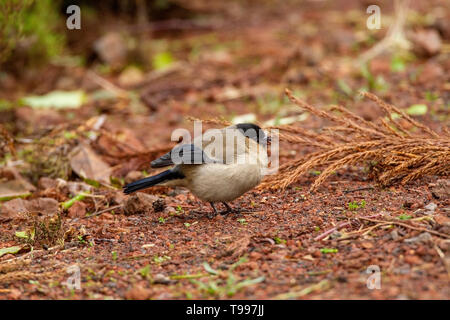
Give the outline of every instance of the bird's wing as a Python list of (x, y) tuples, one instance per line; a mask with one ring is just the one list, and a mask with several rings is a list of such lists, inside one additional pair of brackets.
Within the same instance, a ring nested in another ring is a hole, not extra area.
[(174, 147), (171, 151), (165, 154), (159, 158), (151, 162), (151, 167), (156, 168), (162, 167), (179, 164), (197, 164), (210, 163), (217, 162), (206, 155), (203, 150), (193, 144), (186, 144)]
[(247, 152), (248, 151), (246, 146), (248, 139), (242, 135), (242, 133), (233, 126), (221, 129), (215, 129), (215, 131), (210, 131), (195, 139), (194, 138), (194, 143), (197, 147), (201, 145), (204, 153), (211, 159), (213, 159), (220, 163), (228, 164), (235, 163), (238, 156)]

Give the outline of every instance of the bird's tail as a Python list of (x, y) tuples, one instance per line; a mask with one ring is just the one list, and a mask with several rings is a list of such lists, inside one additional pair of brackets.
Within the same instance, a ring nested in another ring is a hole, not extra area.
[(166, 170), (154, 176), (149, 177), (142, 179), (136, 181), (126, 185), (123, 191), (126, 195), (137, 191), (143, 189), (150, 187), (169, 180), (180, 179), (184, 178), (184, 175), (177, 171), (171, 170)]

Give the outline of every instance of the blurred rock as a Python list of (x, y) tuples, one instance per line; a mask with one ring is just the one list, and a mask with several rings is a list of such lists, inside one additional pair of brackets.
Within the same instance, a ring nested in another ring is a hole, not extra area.
[(434, 203), (432, 202), (430, 203), (424, 207), (425, 211), (424, 214), (429, 215), (430, 215), (434, 214), (435, 210), (437, 207), (438, 206)]
[(30, 191), (34, 191), (35, 187), (22, 178), (18, 178), (20, 179), (15, 179), (3, 182), (0, 183), (0, 197), (3, 198), (10, 198), (27, 195)]
[(432, 241), (432, 236), (427, 232), (423, 232), (425, 233), (421, 233), (419, 236), (406, 239), (403, 241), (406, 243), (426, 243)]
[(94, 50), (99, 57), (103, 62), (108, 64), (114, 68), (119, 68), (125, 65), (127, 61), (128, 51), (125, 39), (117, 32), (111, 32), (106, 34), (97, 40), (94, 44)]
[(176, 282), (177, 281), (172, 280), (168, 277), (163, 274), (159, 273), (155, 275), (154, 275), (153, 279), (153, 283), (156, 284), (172, 284)]
[(153, 203), (159, 199), (157, 196), (153, 195), (146, 194), (141, 192), (137, 192), (129, 197), (125, 202), (124, 207), (124, 211), (125, 215), (144, 214), (153, 210)]
[(76, 201), (68, 210), (68, 217), (73, 219), (74, 218), (81, 218), (85, 217), (86, 213), (86, 204), (81, 201)]
[(26, 200), (19, 198), (4, 202), (0, 209), (0, 220), (21, 219), (25, 217), (27, 213), (31, 212), (35, 213), (39, 213), (43, 215), (52, 215), (58, 212), (59, 208), (59, 203), (55, 199), (49, 198), (39, 198), (31, 200)]
[(7, 220), (19, 218), (23, 218), (24, 216), (28, 211), (26, 207), (26, 205), (27, 201), (23, 199), (17, 198), (19, 199), (14, 199), (3, 203), (1, 207), (0, 208), (0, 221), (5, 220)]
[(422, 29), (412, 34), (411, 38), (414, 45), (414, 49), (419, 55), (426, 56), (432, 56), (437, 54), (441, 51), (442, 45), (441, 37), (437, 31), (433, 29)]
[(170, 207), (165, 207), (164, 212), (165, 213), (171, 215), (177, 214), (177, 212), (175, 208), (168, 206)]
[(59, 208), (59, 203), (55, 199), (49, 198), (39, 198), (28, 201), (26, 206), (29, 211), (32, 212), (38, 212), (44, 215), (52, 215), (58, 212)]

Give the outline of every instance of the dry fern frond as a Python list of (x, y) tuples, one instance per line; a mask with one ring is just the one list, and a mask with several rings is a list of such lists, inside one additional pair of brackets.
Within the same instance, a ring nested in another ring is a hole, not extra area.
[(203, 120), (195, 117), (189, 116), (185, 119), (192, 122), (199, 121), (206, 124), (214, 124), (226, 126), (230, 126), (231, 124), (232, 123), (222, 118), (216, 118)]
[[(279, 130), (279, 137), (281, 141), (313, 147), (317, 149), (302, 158), (293, 160), (281, 165), (277, 174), (266, 178), (259, 188), (283, 189), (299, 180), (302, 175), (317, 167), (324, 167), (323, 171), (310, 188), (311, 191), (315, 190), (334, 172), (349, 165), (368, 163), (370, 167), (369, 177), (373, 179), (383, 186), (387, 186), (396, 183), (404, 184), (426, 175), (450, 175), (450, 133), (448, 129), (444, 128), (441, 135), (419, 122), (413, 119), (402, 110), (383, 101), (373, 94), (365, 92), (360, 94), (376, 103), (385, 113), (386, 117), (374, 122), (367, 121), (341, 106), (333, 106), (330, 111), (339, 111), (342, 116), (335, 115), (328, 111), (320, 110), (293, 96), (290, 90), (286, 89), (286, 94), (293, 103), (314, 115), (332, 121), (336, 126), (324, 128), (320, 134), (290, 125), (273, 127)], [(399, 115), (399, 119), (393, 119), (392, 113)]]

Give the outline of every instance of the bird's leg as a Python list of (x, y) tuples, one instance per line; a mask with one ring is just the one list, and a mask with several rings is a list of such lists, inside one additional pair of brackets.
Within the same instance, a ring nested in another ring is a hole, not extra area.
[(213, 208), (214, 214), (212, 217), (218, 214), (218, 212), (213, 202), (209, 202), (212, 208)]
[(225, 215), (232, 212), (239, 213), (239, 210), (237, 209), (233, 209), (228, 203), (224, 202), (222, 202), (226, 208), (226, 211), (220, 214), (224, 214)]

